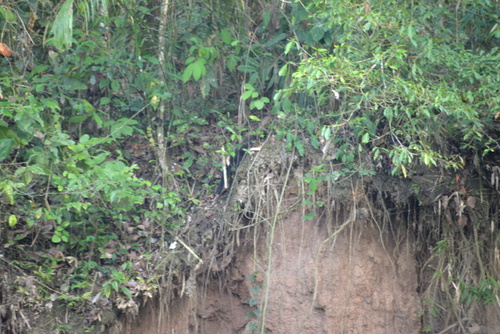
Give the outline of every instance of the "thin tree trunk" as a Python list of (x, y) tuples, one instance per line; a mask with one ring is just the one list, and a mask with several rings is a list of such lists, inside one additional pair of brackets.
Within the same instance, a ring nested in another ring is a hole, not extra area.
[[(162, 172), (162, 185), (167, 188), (167, 183), (169, 171), (168, 157), (167, 157), (165, 137), (165, 114), (166, 104), (165, 100), (160, 100), (158, 107), (158, 115), (159, 121), (156, 128), (157, 146), (157, 156)], [(158, 53), (158, 59), (161, 72), (164, 73), (165, 55), (165, 37), (169, 5), (170, 0), (164, 0), (161, 9), (158, 44), (159, 48)]]

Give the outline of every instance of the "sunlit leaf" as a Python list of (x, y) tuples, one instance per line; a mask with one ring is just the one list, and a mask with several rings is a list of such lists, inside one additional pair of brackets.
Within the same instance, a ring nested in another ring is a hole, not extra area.
[(59, 49), (64, 50), (68, 49), (72, 45), (73, 25), (73, 0), (66, 0), (62, 5), (59, 10), (54, 20), (52, 27), (51, 32), (54, 36), (53, 42), (55, 46)]
[(368, 143), (370, 141), (370, 137), (369, 133), (364, 133), (362, 137), (362, 143)]
[(52, 242), (55, 243), (60, 243), (62, 240), (60, 236), (56, 234), (54, 234), (51, 239)]
[(302, 220), (311, 220), (317, 216), (318, 215), (314, 212), (310, 212), (310, 213), (302, 217)]
[(286, 64), (282, 67), (281, 67), (278, 73), (281, 76), (283, 76), (287, 74), (288, 72), (288, 64)]
[(16, 215), (10, 215), (8, 219), (8, 223), (10, 227), (12, 227), (16, 225), (18, 221), (18, 220)]
[(241, 97), (243, 101), (245, 101), (251, 97), (254, 91), (252, 90), (248, 90), (244, 92)]

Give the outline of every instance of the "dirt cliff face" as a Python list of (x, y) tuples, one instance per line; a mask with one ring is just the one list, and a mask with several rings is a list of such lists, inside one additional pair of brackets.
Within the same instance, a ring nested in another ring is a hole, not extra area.
[(196, 295), (182, 298), (163, 311), (154, 306), (146, 307), (136, 321), (131, 321), (122, 329), (122, 333), (228, 333), (250, 333), (263, 319), (256, 316), (265, 311), (265, 333), (382, 333), (419, 333), (421, 328), (420, 318), (421, 302), (417, 292), (417, 283), (416, 265), (411, 253), (411, 242), (404, 238), (397, 241), (383, 239), (376, 227), (364, 220), (352, 221), (342, 232), (331, 238), (327, 226), (337, 222), (313, 221), (303, 221), (300, 212), (295, 212), (276, 226), (273, 247), (267, 246), (268, 237), (262, 236), (254, 247), (247, 243), (237, 249), (234, 260), (225, 278), (215, 276), (208, 282), (200, 278)]
[(421, 309), (417, 289), (417, 278), (414, 261), (408, 251), (407, 240), (398, 249), (392, 240), (383, 240), (375, 227), (367, 225), (363, 220), (355, 221), (336, 237), (330, 238), (325, 224), (302, 220), (300, 214), (294, 214), (279, 227), (273, 249), (273, 266), (270, 282), (269, 313), (265, 324), (271, 333), (419, 333), (420, 323), (418, 314)]
[[(213, 207), (201, 209), (181, 236), (203, 260), (203, 265), (187, 272), (164, 270), (172, 278), (155, 302), (146, 304), (137, 317), (120, 320), (109, 332), (130, 334), (169, 333), (209, 334), (298, 333), (302, 334), (373, 333), (471, 333), (496, 334), (500, 325), (497, 306), (484, 297), (496, 298), (495, 282), (481, 285), (485, 295), (473, 294), (481, 279), (488, 278), (480, 262), (497, 264), (496, 244), (498, 215), (489, 203), (498, 203), (496, 192), (485, 192), (481, 206), (468, 205), (471, 195), (449, 189), (453, 183), (450, 175), (420, 173), (411, 179), (395, 178), (384, 174), (339, 180), (334, 169), (312, 193), (305, 179), (312, 177), (309, 171), (323, 160), (312, 151), (301, 159), (285, 150), (283, 144), (271, 141), (257, 155), (243, 161), (235, 183), (228, 196), (212, 203)], [(474, 217), (476, 226), (461, 226), (459, 213)], [(192, 253), (182, 249), (175, 256), (183, 256), (184, 263), (194, 263)], [(469, 292), (470, 303), (462, 297)], [(478, 230), (484, 237), (479, 241)]]
[[(241, 169), (247, 171), (239, 179), (220, 219), (209, 222), (201, 218), (198, 227), (202, 236), (200, 254), (209, 268), (196, 276), (193, 289), (185, 289), (186, 283), (182, 283), (180, 291), (191, 290), (178, 299), (148, 304), (137, 318), (124, 319), (110, 333), (150, 334), (155, 333), (216, 333), (220, 334), (281, 333), (313, 334), (360, 333), (419, 333), (422, 326), (419, 315), (422, 303), (417, 292), (418, 282), (411, 237), (397, 231), (408, 231), (404, 228), (391, 230), (390, 226), (376, 220), (375, 215), (367, 205), (362, 183), (358, 185), (336, 183), (332, 186), (321, 186), (316, 192), (316, 201), (323, 200), (325, 204), (320, 207), (298, 205), (305, 186), (300, 183), (308, 164), (312, 165), (313, 154), (299, 164), (295, 155), (285, 152), (285, 148), (273, 143), (254, 157), (243, 162)], [(215, 235), (224, 236), (214, 242), (215, 247), (208, 245)], [(405, 222), (393, 221), (391, 226), (404, 226)], [(313, 219), (303, 219), (307, 215)]]

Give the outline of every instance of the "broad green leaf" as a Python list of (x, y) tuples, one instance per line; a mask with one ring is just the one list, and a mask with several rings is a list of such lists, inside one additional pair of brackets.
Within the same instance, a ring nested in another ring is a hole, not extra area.
[(159, 63), (158, 58), (150, 56), (144, 58), (147, 59), (153, 64), (156, 65), (160, 64)]
[(63, 80), (63, 87), (68, 90), (85, 90), (87, 89), (87, 85), (86, 85), (77, 79), (73, 78), (67, 77)]
[(259, 110), (262, 110), (265, 104), (264, 104), (263, 100), (256, 100), (251, 102), (250, 107), (251, 109), (255, 108)]
[(287, 34), (283, 33), (277, 35), (266, 43), (264, 45), (267, 47), (271, 47), (282, 40), (286, 39), (288, 36)]
[(189, 157), (183, 164), (183, 168), (185, 169), (189, 169), (192, 165), (194, 161), (192, 157)]
[(60, 236), (56, 234), (54, 234), (51, 239), (52, 242), (55, 243), (60, 243), (62, 240)]
[(105, 79), (100, 81), (98, 86), (99, 86), (100, 89), (102, 89), (106, 87), (110, 84), (110, 80), (109, 79)]
[(33, 173), (33, 174), (42, 175), (48, 175), (48, 171), (44, 168), (41, 166), (37, 164), (32, 165), (28, 166), (29, 171)]
[(97, 156), (96, 155), (93, 159), (93, 163), (97, 165), (103, 162), (110, 153), (108, 152), (104, 152), (106, 153), (102, 153)]
[(233, 71), (235, 68), (237, 64), (237, 62), (239, 58), (235, 56), (231, 55), (232, 56), (229, 56), (227, 61), (226, 64), (227, 68), (231, 71)]
[(329, 126), (325, 127), (323, 127), (321, 131), (321, 135), (323, 136), (325, 140), (329, 140), (331, 136), (331, 127)]
[(191, 57), (193, 56), (189, 57), (188, 57), (185, 62), (186, 65), (188, 65), (196, 60), (196, 57)]
[(40, 101), (42, 102), (43, 106), (49, 108), (54, 111), (60, 110), (60, 107), (58, 103), (55, 99), (51, 98), (42, 98)]
[[(251, 286), (251, 288), (252, 294), (257, 295), (261, 290), (261, 286), (259, 284), (255, 284)], [(256, 299), (253, 300), (256, 302), (253, 306), (255, 306), (258, 302), (258, 300)]]
[(184, 71), (182, 76), (183, 82), (187, 82), (192, 76), (195, 81), (198, 81), (201, 77), (203, 75), (206, 73), (206, 69), (204, 64), (200, 61), (196, 61), (196, 62), (189, 64)]
[(47, 65), (37, 65), (30, 74), (31, 77), (33, 77), (37, 74), (43, 72), (44, 72), (50, 67)]
[(102, 118), (96, 113), (93, 113), (92, 115), (92, 119), (98, 124), (96, 125), (102, 126), (103, 122)]
[(33, 173), (28, 169), (26, 169), (23, 174), (22, 176), (22, 180), (25, 185), (26, 185), (30, 184), (33, 177)]
[(88, 118), (86, 116), (76, 115), (78, 116), (73, 116), (69, 118), (69, 122), (74, 123), (79, 123), (84, 121)]
[(367, 132), (363, 134), (362, 139), (362, 143), (368, 143), (370, 139), (370, 136), (368, 132)]
[(290, 43), (289, 41), (285, 47), (285, 49), (284, 53), (287, 54), (289, 53), (293, 46), (297, 46), (298, 44), (297, 45), (296, 41), (290, 41)]
[(245, 101), (251, 97), (254, 92), (253, 90), (248, 90), (244, 92), (241, 97), (243, 101)]
[(311, 37), (314, 42), (317, 42), (322, 39), (324, 35), (324, 31), (323, 29), (318, 27), (314, 27), (310, 32)]
[(87, 134), (83, 134), (85, 135), (82, 135), (79, 142), (82, 144), (84, 144), (88, 142), (90, 138), (91, 137)]
[(100, 100), (100, 105), (105, 105), (111, 102), (110, 98), (106, 97), (102, 97)]
[(296, 148), (300, 156), (303, 156), (305, 151), (303, 143), (299, 140), (298, 140), (293, 144), (295, 144), (295, 148)]
[(188, 65), (183, 72), (182, 77), (183, 82), (186, 83), (191, 78), (193, 71), (193, 69), (191, 65)]
[(1, 120), (0, 129), (0, 139), (12, 139), (19, 142), (19, 138), (15, 132), (7, 127), (9, 125)]
[(15, 24), (16, 15), (6, 6), (0, 6), (0, 14), (5, 20), (7, 22), (11, 24)]
[(2, 161), (8, 157), (14, 147), (15, 141), (11, 139), (0, 139), (0, 161)]
[(10, 227), (14, 227), (17, 223), (18, 221), (17, 216), (13, 215), (10, 215), (8, 219), (8, 223)]
[(104, 295), (108, 298), (110, 297), (111, 293), (111, 286), (109, 284), (105, 284), (107, 285), (104, 285), (103, 289)]
[(278, 76), (283, 76), (287, 74), (288, 72), (288, 64), (284, 64), (286, 65), (282, 66), (278, 73), (280, 75)]
[(232, 41), (231, 35), (227, 29), (222, 29), (220, 33), (221, 35), (221, 39), (225, 44), (230, 45)]
[(318, 215), (314, 212), (311, 212), (305, 216), (302, 217), (302, 220), (310, 220), (317, 216)]
[(298, 29), (296, 32), (298, 40), (301, 42), (305, 42), (305, 44), (310, 45), (314, 44), (314, 41), (309, 30)]
[(238, 71), (244, 73), (252, 73), (256, 72), (256, 68), (254, 66), (250, 65), (241, 65), (239, 66), (238, 67)]
[(54, 36), (53, 41), (56, 48), (63, 50), (67, 50), (71, 46), (72, 42), (73, 28), (73, 0), (66, 0), (62, 5), (59, 10), (54, 20), (52, 27), (51, 32)]
[(193, 69), (192, 76), (195, 81), (197, 81), (203, 76), (206, 74), (206, 68), (204, 62), (199, 59), (199, 60), (189, 66), (193, 66)]
[(112, 91), (115, 92), (119, 92), (121, 88), (119, 82), (115, 80), (112, 80), (111, 85)]
[(111, 191), (110, 198), (110, 202), (113, 203), (118, 195), (118, 192), (117, 191), (113, 191), (112, 193)]
[(122, 292), (128, 297), (131, 298), (132, 296), (132, 294), (130, 290), (126, 287), (121, 287)]
[(5, 199), (10, 205), (14, 205), (15, 204), (14, 197), (13, 188), (11, 184), (9, 183), (5, 183), (1, 184), (0, 182), (0, 194), (2, 194), (2, 191)]
[(410, 24), (407, 28), (407, 33), (410, 39), (413, 39), (415, 35), (415, 28), (411, 25)]

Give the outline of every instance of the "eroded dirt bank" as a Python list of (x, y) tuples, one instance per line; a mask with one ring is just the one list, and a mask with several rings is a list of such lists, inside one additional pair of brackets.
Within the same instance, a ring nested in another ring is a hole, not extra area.
[[(271, 139), (256, 155), (243, 161), (232, 191), (228, 196), (217, 200), (193, 213), (191, 222), (180, 235), (195, 250), (181, 249), (171, 259), (182, 259), (165, 268), (165, 272), (170, 278), (157, 301), (142, 307), (139, 316), (122, 319), (108, 332), (129, 334), (172, 333), (206, 334), (269, 333), (279, 334), (396, 333), (442, 333), (497, 334), (500, 325), (498, 309), (495, 305), (495, 288), (481, 263), (492, 263), (492, 273), (496, 272), (498, 261), (492, 246), (496, 244), (498, 215), (494, 214), (498, 197), (494, 191), (483, 191), (480, 201), (470, 193), (457, 191), (451, 175), (423, 173), (402, 180), (382, 173), (362, 178), (341, 178), (334, 168), (316, 187), (305, 179), (318, 180), (309, 171), (322, 160), (314, 151), (300, 159), (281, 144)], [(462, 188), (475, 188), (475, 179), (471, 178)], [(203, 267), (196, 262), (194, 252), (203, 260)], [(464, 225), (465, 216), (475, 224)], [(186, 263), (185, 270), (175, 263)], [(470, 303), (462, 297), (468, 293)]]
[(406, 240), (398, 247), (391, 241), (385, 240), (383, 245), (377, 229), (361, 220), (355, 221), (336, 237), (330, 237), (325, 225), (302, 221), (300, 214), (295, 214), (278, 229), (273, 249), (273, 268), (270, 283), (271, 285), (267, 328), (274, 333), (418, 333), (420, 328), (418, 314), (420, 310), (420, 302), (417, 292), (417, 277), (414, 262), (410, 254)]
[[(114, 329), (115, 333), (147, 334), (152, 333), (251, 333), (252, 326), (263, 320), (250, 313), (265, 314), (266, 333), (419, 333), (421, 329), (419, 314), (421, 310), (421, 301), (417, 292), (417, 281), (416, 264), (413, 258), (411, 242), (403, 236), (397, 240), (381, 239), (378, 227), (364, 219), (349, 220), (352, 216), (340, 221), (327, 221), (323, 219), (304, 221), (300, 212), (295, 212), (275, 226), (272, 247), (268, 247), (271, 237), (270, 230), (257, 240), (255, 251), (252, 243), (242, 243), (235, 253), (236, 257), (225, 278), (215, 277), (208, 282), (199, 277), (196, 290), (191, 296), (185, 296), (168, 306), (152, 305), (145, 306), (138, 317), (126, 319)], [(343, 230), (335, 236), (332, 232), (344, 224)], [(257, 303), (253, 308), (247, 304), (250, 297)], [(251, 238), (253, 233), (248, 233), (246, 238)]]

